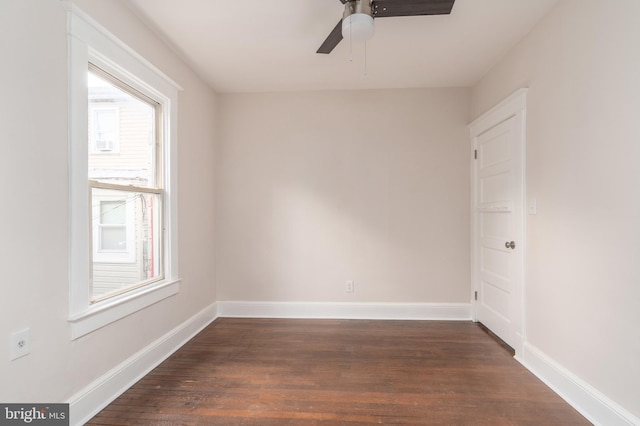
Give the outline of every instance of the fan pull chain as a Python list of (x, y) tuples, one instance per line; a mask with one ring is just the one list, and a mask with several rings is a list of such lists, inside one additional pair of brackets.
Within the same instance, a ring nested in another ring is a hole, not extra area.
[(367, 43), (365, 40), (364, 49), (364, 76), (366, 76), (368, 75), (367, 62)]
[(349, 29), (349, 61), (351, 62), (353, 61), (352, 48), (352, 27), (351, 22), (352, 18), (353, 17), (349, 16), (349, 24), (350, 22)]

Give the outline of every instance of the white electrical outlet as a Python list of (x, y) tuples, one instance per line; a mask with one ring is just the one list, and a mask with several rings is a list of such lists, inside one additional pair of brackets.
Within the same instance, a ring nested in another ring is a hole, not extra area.
[(355, 292), (354, 291), (354, 281), (352, 280), (347, 280), (345, 284), (345, 291), (349, 293)]
[(24, 356), (30, 353), (30, 329), (25, 329), (20, 331), (16, 332), (10, 334), (9, 345), (10, 345), (9, 352), (10, 356), (10, 360), (14, 360)]

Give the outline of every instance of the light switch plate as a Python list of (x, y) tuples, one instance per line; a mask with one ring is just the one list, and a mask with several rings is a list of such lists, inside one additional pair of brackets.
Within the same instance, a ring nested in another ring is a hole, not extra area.
[(354, 281), (352, 280), (347, 280), (345, 283), (345, 291), (348, 293), (353, 293), (354, 291)]

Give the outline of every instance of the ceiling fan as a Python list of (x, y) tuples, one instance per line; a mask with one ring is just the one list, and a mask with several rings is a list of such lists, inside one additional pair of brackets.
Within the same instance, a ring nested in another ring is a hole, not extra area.
[(450, 14), (455, 0), (339, 0), (345, 7), (343, 17), (334, 28), (316, 52), (326, 54), (330, 53), (344, 37), (350, 37), (355, 41), (365, 41), (372, 37), (374, 31), (373, 18), (408, 16)]

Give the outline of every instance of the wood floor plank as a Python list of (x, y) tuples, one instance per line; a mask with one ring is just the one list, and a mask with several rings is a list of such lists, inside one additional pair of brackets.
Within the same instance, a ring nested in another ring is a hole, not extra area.
[(436, 424), (459, 425), (589, 425), (582, 416), (512, 358), (512, 354), (475, 324), (466, 322), (414, 321), (249, 319), (221, 318), (217, 320), (107, 407), (87, 424), (94, 425), (359, 425), (381, 424), (414, 425)]

